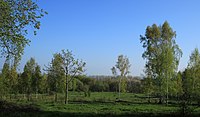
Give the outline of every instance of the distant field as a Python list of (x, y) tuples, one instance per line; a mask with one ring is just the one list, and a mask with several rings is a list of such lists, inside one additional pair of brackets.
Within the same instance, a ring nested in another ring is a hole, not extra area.
[[(84, 92), (69, 92), (69, 102), (73, 103), (76, 102), (110, 102), (115, 102), (118, 98), (118, 93), (114, 92), (92, 92), (91, 91), (90, 96), (85, 96)], [(137, 103), (147, 103), (148, 101), (144, 94), (140, 94), (126, 93), (121, 93), (120, 99), (121, 98), (124, 102)], [(54, 102), (55, 95), (54, 97), (53, 93), (52, 95), (44, 94), (38, 94), (37, 99), (35, 95), (36, 94), (32, 94), (32, 98), (31, 102)], [(24, 95), (20, 94), (16, 95), (12, 95), (12, 97), (11, 101), (18, 102), (27, 102), (26, 98), (24, 98)], [(58, 103), (63, 103), (64, 101), (64, 94), (58, 94), (57, 104)], [(156, 102), (158, 100), (154, 98), (155, 99), (151, 99), (152, 103)], [(10, 96), (9, 94), (6, 99), (9, 100)]]
[[(142, 97), (145, 95), (141, 94), (137, 94), (127, 93), (121, 94), (121, 97), (122, 101), (120, 102), (116, 102), (116, 98), (118, 97), (118, 93), (108, 92), (95, 92), (90, 94), (90, 97), (86, 97), (85, 98), (84, 93), (76, 92), (70, 92), (70, 98), (69, 96), (70, 101), (68, 105), (65, 105), (63, 101), (64, 100), (64, 96), (60, 94), (59, 95), (58, 102), (54, 102), (54, 97), (52, 94), (51, 96), (45, 95), (38, 95), (37, 99), (33, 98), (36, 96), (32, 95), (33, 99), (32, 101), (28, 102), (23, 98), (23, 95), (19, 95), (14, 99), (13, 99), (8, 102), (13, 102), (17, 104), (17, 107), (12, 107), (11, 105), (11, 108), (17, 108), (21, 106), (19, 105), (27, 105), (28, 103), (28, 111), (13, 111), (12, 109), (7, 111), (1, 112), (0, 116), (48, 116), (67, 116), (65, 115), (72, 116), (148, 116), (167, 116), (169, 115), (174, 116), (178, 116), (179, 112), (180, 109), (178, 104), (169, 104), (168, 106), (164, 104), (163, 105), (157, 104), (155, 103), (156, 99), (150, 104), (147, 103), (147, 99)], [(199, 112), (200, 112), (200, 108), (196, 108), (193, 114), (193, 116), (198, 116)], [(31, 112), (31, 107), (33, 107), (33, 111), (35, 111), (36, 112)], [(4, 104), (6, 105), (4, 106), (8, 105), (10, 104)], [(12, 113), (9, 112), (12, 111)]]

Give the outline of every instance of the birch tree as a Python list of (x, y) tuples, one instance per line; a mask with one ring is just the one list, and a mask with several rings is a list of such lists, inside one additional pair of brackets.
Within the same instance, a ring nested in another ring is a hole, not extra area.
[[(130, 72), (129, 69), (130, 71), (130, 66), (131, 66), (129, 62), (129, 60), (126, 56), (122, 55), (119, 55), (115, 66), (111, 68), (112, 74), (117, 77), (119, 78), (118, 88), (119, 94), (118, 92), (119, 96), (119, 100), (120, 99), (121, 91), (124, 92), (126, 91), (126, 84), (127, 86), (126, 82), (126, 78), (127, 76)], [(118, 75), (119, 72), (119, 77)]]
[(162, 26), (158, 26), (155, 24), (151, 25), (153, 26), (147, 26), (145, 36), (140, 35), (140, 40), (143, 45), (143, 49), (144, 47), (146, 49), (142, 55), (143, 58), (147, 60), (146, 63), (146, 70), (150, 71), (151, 73), (151, 77), (156, 80), (155, 85), (158, 87), (156, 88), (160, 99), (159, 102), (162, 103), (164, 95), (165, 97), (166, 95), (166, 103), (168, 103), (168, 98), (170, 82), (174, 75), (176, 75), (178, 66), (179, 64), (180, 57), (182, 56), (182, 52), (178, 45), (177, 45), (175, 40), (176, 36), (176, 32), (171, 28), (167, 21), (166, 20)]

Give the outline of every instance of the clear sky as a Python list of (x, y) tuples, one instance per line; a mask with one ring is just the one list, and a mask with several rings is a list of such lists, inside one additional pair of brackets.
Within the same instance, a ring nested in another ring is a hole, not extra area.
[[(141, 56), (144, 50), (139, 40), (139, 35), (144, 35), (146, 27), (155, 23), (159, 25), (163, 24), (167, 20), (173, 29), (177, 32), (177, 36), (176, 40), (183, 52), (183, 56), (181, 59), (179, 69), (182, 70), (186, 67), (189, 59), (189, 56), (195, 47), (200, 48), (200, 36), (199, 38), (200, 30), (200, 0), (38, 0), (39, 6), (45, 9), (49, 14), (42, 19), (41, 29), (38, 32), (38, 36), (30, 36), (32, 41), (29, 46), (26, 47), (19, 69), (22, 70), (25, 63), (30, 57), (34, 57), (38, 63), (43, 67), (51, 61), (53, 53), (59, 52), (63, 49), (67, 49), (72, 50), (76, 58), (82, 59), (87, 63), (86, 68), (86, 75), (111, 75), (111, 71), (110, 68), (115, 65), (118, 55), (122, 54), (127, 56), (130, 60), (131, 64), (131, 75), (139, 76), (143, 73), (145, 61)], [(1, 59), (1, 67), (2, 69), (3, 59)]]

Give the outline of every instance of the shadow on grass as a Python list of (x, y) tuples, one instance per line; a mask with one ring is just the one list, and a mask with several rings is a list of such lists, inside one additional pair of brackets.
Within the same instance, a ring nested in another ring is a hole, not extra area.
[[(5, 112), (0, 112), (0, 116), (3, 117), (182, 117), (181, 115), (175, 114), (161, 114), (145, 113), (134, 113), (120, 114), (118, 115), (109, 113), (105, 114), (101, 114), (87, 113), (74, 113), (64, 112), (60, 112), (56, 111), (52, 112), (43, 111), (33, 112), (16, 111), (12, 112), (4, 111)], [(192, 115), (190, 116), (186, 116), (189, 117), (199, 117), (199, 115)]]
[[(22, 105), (9, 102), (4, 101), (0, 101), (0, 117), (170, 117), (181, 117), (181, 115), (174, 113), (169, 114), (159, 113), (126, 113), (120, 114), (110, 113), (100, 114), (92, 113), (88, 113), (80, 112), (82, 113), (77, 112), (73, 113), (68, 112), (52, 111), (44, 111), (39, 108), (35, 105), (30, 105), (32, 104), (26, 105)], [(191, 117), (199, 117), (199, 115), (191, 115)], [(188, 115), (187, 117), (189, 117)]]

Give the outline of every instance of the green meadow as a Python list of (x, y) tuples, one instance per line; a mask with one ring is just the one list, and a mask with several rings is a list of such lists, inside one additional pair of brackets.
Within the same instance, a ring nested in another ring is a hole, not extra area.
[[(148, 99), (142, 94), (124, 93), (121, 94), (121, 100), (117, 100), (118, 93), (112, 92), (92, 92), (89, 97), (85, 97), (84, 92), (70, 92), (69, 103), (65, 105), (63, 101), (65, 95), (59, 94), (57, 102), (54, 102), (54, 95), (50, 95), (38, 94), (37, 100), (33, 94), (31, 99), (32, 100), (28, 102), (22, 95), (11, 96), (16, 97), (6, 101), (1, 102), (1, 116), (28, 116), (51, 117), (56, 116), (60, 117), (65, 116), (148, 116), (146, 117), (153, 116), (181, 116), (181, 108), (179, 103), (175, 101), (170, 100), (168, 105), (162, 104), (156, 104), (157, 98), (152, 98), (150, 103), (148, 103)], [(200, 113), (200, 108), (195, 106), (191, 106), (191, 108), (194, 108), (192, 113), (187, 116), (198, 116)]]

